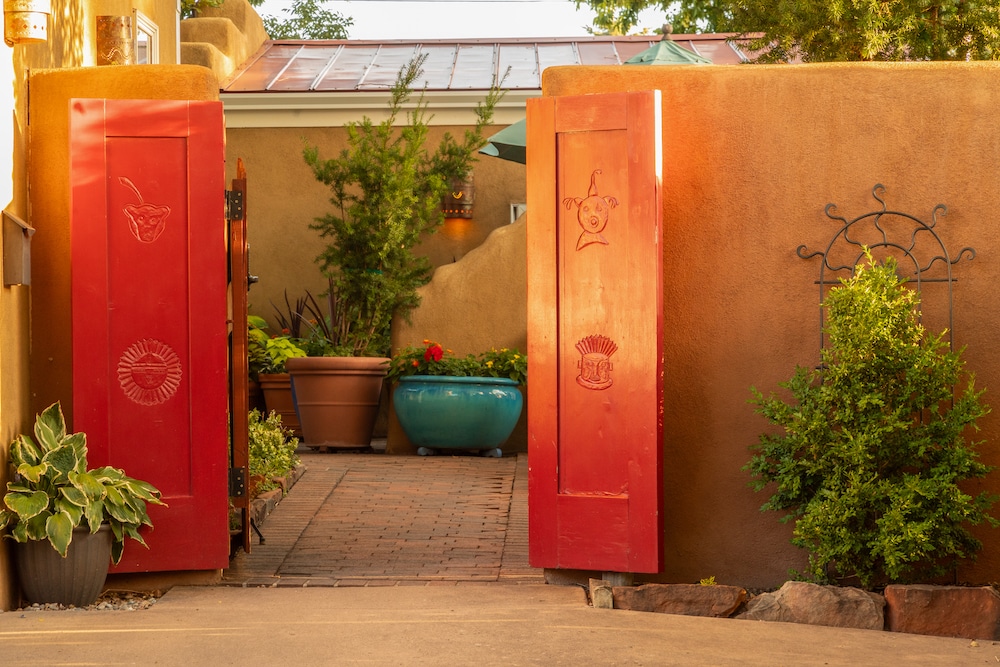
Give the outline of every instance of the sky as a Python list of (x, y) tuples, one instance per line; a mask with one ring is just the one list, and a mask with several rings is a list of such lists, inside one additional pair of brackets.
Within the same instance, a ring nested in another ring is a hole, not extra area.
[[(591, 25), (594, 13), (585, 5), (578, 11), (573, 0), (511, 0), (505, 1), (483, 0), (413, 0), (328, 0), (323, 7), (355, 20), (348, 33), (351, 39), (501, 38), (510, 37), (562, 37), (587, 35), (586, 27)], [(291, 6), (291, 0), (267, 0), (257, 10), (260, 15), (284, 16), (282, 9)], [(646, 11), (641, 16), (640, 28), (658, 29), (664, 21), (662, 13)]]

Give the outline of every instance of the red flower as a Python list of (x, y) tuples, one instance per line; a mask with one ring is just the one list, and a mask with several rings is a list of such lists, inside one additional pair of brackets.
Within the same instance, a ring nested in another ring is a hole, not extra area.
[(416, 368), (419, 368), (420, 363), (415, 359), (411, 361), (412, 366)]
[(440, 361), (443, 356), (443, 348), (438, 344), (433, 344), (428, 347), (424, 354), (425, 361)]

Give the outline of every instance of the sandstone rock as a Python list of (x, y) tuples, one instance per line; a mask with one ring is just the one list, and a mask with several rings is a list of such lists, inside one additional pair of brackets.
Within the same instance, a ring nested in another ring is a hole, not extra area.
[(613, 609), (613, 598), (612, 587), (608, 581), (599, 579), (591, 578), (589, 584), (591, 601), (594, 608), (607, 609)]
[(1000, 639), (1000, 594), (990, 586), (975, 587), (917, 585), (890, 585), (884, 590), (887, 603), (886, 626), (891, 631), (938, 636), (996, 640)]
[(761, 595), (748, 602), (747, 611), (736, 617), (747, 620), (777, 621), (852, 628), (882, 630), (884, 626), (884, 609), (887, 601), (882, 596), (855, 588), (824, 586), (803, 582), (789, 581), (776, 592)]
[(746, 589), (733, 586), (717, 585), (706, 586), (695, 584), (657, 584), (653, 583), (634, 587), (613, 587), (614, 608), (685, 615), (715, 617), (730, 617), (746, 598)]

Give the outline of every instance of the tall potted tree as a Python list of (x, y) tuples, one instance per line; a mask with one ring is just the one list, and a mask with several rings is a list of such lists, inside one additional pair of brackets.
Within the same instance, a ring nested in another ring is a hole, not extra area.
[(321, 159), (317, 146), (306, 146), (302, 155), (317, 179), (330, 188), (333, 210), (310, 225), (328, 243), (316, 260), (328, 283), (329, 320), (319, 317), (309, 357), (286, 361), (305, 443), (322, 448), (369, 446), (390, 351), (390, 325), (394, 314), (405, 317), (420, 303), (416, 290), (429, 281), (433, 269), (428, 259), (412, 252), (423, 236), (434, 232), (444, 219), (439, 205), (451, 179), (467, 176), (477, 149), (485, 144), (484, 132), (502, 95), (497, 84), (476, 108), (476, 123), (459, 142), (446, 133), (434, 151), (427, 148), (430, 117), (425, 98), (420, 94), (409, 111), (405, 110), (414, 98), (413, 86), (421, 75), (426, 53), (410, 61), (399, 71), (391, 93), (387, 118), (376, 125), (368, 118), (347, 124), (348, 146), (336, 158)]

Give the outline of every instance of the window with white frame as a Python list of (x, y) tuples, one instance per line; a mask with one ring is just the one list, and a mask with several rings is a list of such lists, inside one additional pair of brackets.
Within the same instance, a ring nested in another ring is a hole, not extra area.
[(155, 22), (138, 10), (134, 10), (135, 42), (135, 52), (134, 63), (139, 64), (155, 64), (159, 62), (158, 36), (158, 28)]

